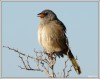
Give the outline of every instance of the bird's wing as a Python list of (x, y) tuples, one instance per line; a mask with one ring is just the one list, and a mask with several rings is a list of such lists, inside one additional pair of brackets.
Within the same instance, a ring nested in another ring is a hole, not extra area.
[(52, 31), (54, 35), (53, 35), (56, 40), (57, 43), (59, 44), (59, 43), (63, 45), (61, 46), (68, 44), (69, 44), (68, 41), (68, 40), (65, 33), (66, 33), (65, 30), (66, 32), (66, 28), (62, 22), (58, 20), (54, 20), (56, 21), (52, 21), (50, 25), (51, 31)]
[(64, 33), (65, 41), (66, 39), (66, 43), (69, 47), (68, 37), (67, 39), (66, 32), (67, 30), (65, 26), (60, 20), (56, 20), (55, 24), (56, 22), (57, 26), (58, 24), (60, 28), (61, 26), (61, 29)]

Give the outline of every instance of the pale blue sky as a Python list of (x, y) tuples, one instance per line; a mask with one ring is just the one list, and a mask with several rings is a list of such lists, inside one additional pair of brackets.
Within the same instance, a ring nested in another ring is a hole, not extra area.
[[(12, 47), (20, 49), (18, 50), (27, 54), (33, 55), (32, 51), (33, 53), (34, 48), (38, 51), (42, 50), (42, 48), (38, 43), (37, 38), (37, 34), (39, 19), (37, 16), (38, 13), (45, 9), (50, 9), (56, 13), (59, 19), (63, 22), (67, 29), (67, 34), (72, 52), (73, 52), (74, 56), (78, 55), (78, 61), (80, 65), (82, 70), (82, 74), (81, 75), (77, 75), (75, 71), (71, 72), (70, 78), (71, 77), (84, 77), (93, 76), (97, 77), (98, 75), (98, 3), (96, 2), (2, 2), (2, 43), (3, 45)], [(37, 72), (21, 70), (18, 66), (18, 65), (22, 65), (22, 63), (19, 58), (17, 54), (7, 49), (3, 48), (2, 51), (2, 68), (3, 72), (2, 76), (5, 77), (46, 77), (46, 74), (40, 73), (42, 72)], [(63, 63), (60, 62), (66, 58), (67, 57), (64, 58), (60, 58), (62, 59), (57, 58), (59, 61), (56, 68), (55, 69), (56, 72), (61, 69), (59, 68)]]

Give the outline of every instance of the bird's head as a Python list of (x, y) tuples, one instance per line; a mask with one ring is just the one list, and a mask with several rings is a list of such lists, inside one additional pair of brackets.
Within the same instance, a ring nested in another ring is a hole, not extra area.
[(40, 17), (41, 20), (47, 21), (51, 21), (57, 19), (57, 18), (56, 14), (52, 11), (48, 9), (45, 10), (43, 10), (40, 14), (39, 12), (38, 17)]

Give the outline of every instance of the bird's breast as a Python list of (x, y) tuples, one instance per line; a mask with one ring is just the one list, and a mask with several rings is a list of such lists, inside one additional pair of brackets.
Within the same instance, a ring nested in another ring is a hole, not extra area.
[(61, 28), (61, 27), (58, 26), (51, 23), (51, 24), (41, 26), (40, 32), (41, 30), (41, 36), (42, 40), (47, 41), (45, 42), (50, 42), (51, 43), (57, 41), (55, 40), (63, 39), (61, 38), (64, 34), (64, 33)]
[(47, 52), (48, 53), (52, 53), (50, 52), (54, 53), (52, 52), (58, 52), (62, 50), (62, 46), (64, 48), (65, 45), (63, 45), (62, 40), (63, 42), (62, 37), (63, 33), (60, 28), (60, 31), (58, 27), (57, 27), (45, 25), (46, 26), (40, 26), (39, 29), (38, 35), (39, 37), (38, 38), (40, 42), (43, 47)]

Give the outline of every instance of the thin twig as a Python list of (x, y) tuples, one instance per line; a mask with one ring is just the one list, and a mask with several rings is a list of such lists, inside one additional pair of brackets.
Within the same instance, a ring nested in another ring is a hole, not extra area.
[(26, 70), (27, 69), (28, 69), (23, 59), (24, 58), (20, 56), (20, 55), (19, 53), (19, 57), (23, 63), (23, 64)]
[(69, 70), (67, 72), (66, 78), (70, 76), (69, 75), (72, 70), (73, 65), (71, 65)]
[(69, 59), (66, 60), (64, 66), (65, 64), (63, 71), (64, 75), (63, 76), (65, 79), (66, 75), (66, 67), (67, 67), (66, 63), (67, 63)]
[(14, 52), (19, 53), (19, 54), (27, 57), (27, 56), (32, 59), (36, 59), (34, 57), (30, 56), (27, 55), (18, 51), (17, 49), (11, 48), (8, 46), (2, 46), (4, 47), (10, 49), (8, 50), (13, 50)]
[(29, 68), (32, 69), (30, 65), (28, 60), (29, 56), (27, 56), (27, 63)]

